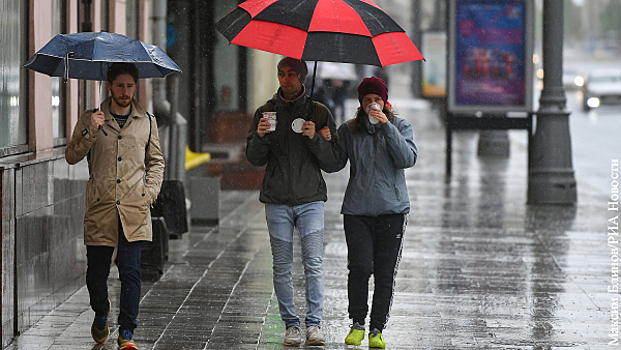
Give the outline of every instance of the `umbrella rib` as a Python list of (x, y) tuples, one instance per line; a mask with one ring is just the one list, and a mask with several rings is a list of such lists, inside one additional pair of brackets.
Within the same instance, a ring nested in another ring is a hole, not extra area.
[[(243, 20), (245, 21), (246, 19), (241, 16), (240, 16), (237, 18), (228, 26), (222, 31), (225, 31), (232, 27), (239, 22)], [(247, 12), (245, 9), (243, 10)], [(249, 12), (248, 14), (251, 16)]]
[[(95, 60), (80, 58), (70, 58), (70, 61), (74, 61), (95, 62), (111, 62), (109, 63), (116, 62), (137, 63), (151, 63), (159, 66), (161, 66), (156, 63), (152, 61), (143, 60), (139, 61), (132, 61), (122, 60), (118, 61), (112, 60)], [(52, 57), (56, 58), (63, 59), (66, 57), (64, 56), (59, 56), (51, 54), (43, 53), (37, 53), (37, 55)], [(174, 68), (168, 68), (172, 70), (177, 70)]]
[(37, 52), (36, 55), (52, 57), (57, 58), (64, 58), (64, 56), (60, 56), (46, 53)]
[[(143, 60), (139, 61), (135, 61), (119, 60), (120, 61), (112, 60), (98, 60), (82, 59), (70, 58), (70, 61), (74, 61), (93, 62), (116, 63), (146, 63), (153, 64), (158, 66), (162, 66), (152, 61), (147, 61)], [(172, 67), (168, 69), (175, 70), (177, 69)], [(50, 56), (52, 57), (56, 57), (56, 56)], [(58, 58), (63, 58), (61, 57), (57, 57)]]

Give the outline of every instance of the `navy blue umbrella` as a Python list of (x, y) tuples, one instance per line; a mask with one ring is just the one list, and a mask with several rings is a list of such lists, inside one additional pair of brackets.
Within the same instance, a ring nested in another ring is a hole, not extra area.
[(110, 64), (117, 62), (134, 63), (139, 71), (139, 78), (149, 78), (164, 77), (172, 73), (181, 71), (175, 62), (160, 48), (120, 34), (101, 32), (87, 32), (68, 34), (58, 34), (24, 64), (25, 67), (50, 76), (79, 79), (103, 81), (107, 80), (107, 71)]

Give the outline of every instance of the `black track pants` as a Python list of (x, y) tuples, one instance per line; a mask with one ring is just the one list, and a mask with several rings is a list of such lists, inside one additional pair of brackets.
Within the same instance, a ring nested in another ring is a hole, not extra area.
[(389, 312), (392, 304), (395, 282), (398, 266), (401, 256), (403, 237), (407, 220), (407, 214), (395, 214), (375, 217), (348, 215), (344, 215), (344, 227), (348, 249), (348, 266), (349, 272), (348, 279), (349, 317), (364, 326), (368, 308), (367, 303), (369, 278), (373, 273), (375, 286), (369, 331), (373, 329), (383, 330), (389, 317)]

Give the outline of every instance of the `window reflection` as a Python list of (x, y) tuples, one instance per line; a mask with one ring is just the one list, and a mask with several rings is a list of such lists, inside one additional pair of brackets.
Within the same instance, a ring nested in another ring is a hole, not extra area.
[(0, 42), (3, 48), (9, 48), (0, 50), (0, 148), (4, 148), (12, 146), (24, 145), (27, 141), (27, 126), (25, 114), (20, 115), (20, 101), (19, 97), (20, 89), (20, 54), (22, 47), (20, 34), (21, 24), (21, 0), (4, 0), (0, 2)]
[[(62, 88), (64, 90), (64, 85), (61, 78), (56, 77), (52, 79), (52, 98), (51, 102), (53, 126), (53, 139), (66, 138), (65, 123), (65, 118)], [(62, 27), (64, 22), (62, 14), (63, 14), (63, 7), (60, 0), (51, 0), (51, 14), (52, 26), (51, 30), (52, 36), (63, 33)]]
[(139, 13), (139, 4), (138, 0), (126, 0), (126, 36), (133, 38), (138, 39)]

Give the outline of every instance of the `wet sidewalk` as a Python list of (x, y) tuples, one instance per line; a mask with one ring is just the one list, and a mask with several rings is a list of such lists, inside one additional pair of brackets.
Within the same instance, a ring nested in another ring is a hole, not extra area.
[[(393, 101), (400, 114), (413, 123), (419, 154), (418, 164), (406, 172), (412, 206), (390, 319), (384, 333), (389, 349), (606, 349), (620, 346), (609, 346), (611, 329), (612, 298), (618, 296), (607, 292), (611, 281), (611, 250), (607, 243), (608, 198), (587, 185), (589, 179), (578, 178), (579, 201), (575, 208), (526, 206), (527, 168), (525, 132), (511, 132), (511, 157), (507, 159), (477, 157), (477, 132), (454, 133), (453, 176), (447, 182), (444, 173), (444, 131), (436, 117), (419, 102)], [(170, 242), (170, 260), (160, 281), (143, 283), (143, 293), (136, 339), (141, 349), (283, 349), (284, 325), (280, 318), (271, 280), (271, 255), (263, 208), (256, 191), (224, 191), (221, 196), (221, 223), (213, 227), (194, 227), (180, 240)], [(340, 207), (348, 176), (346, 170), (327, 176), (329, 200), (326, 204), (324, 331), (328, 341), (324, 349), (367, 349), (367, 338), (360, 347), (345, 346), (343, 341), (348, 331), (346, 249)], [(15, 340), (8, 349), (116, 349), (116, 331), (103, 346), (96, 346), (89, 335), (93, 314), (88, 305), (88, 294), (85, 287)], [(294, 279), (299, 314), (304, 317), (304, 290), (299, 247), (296, 243)], [(118, 313), (118, 281), (113, 268), (110, 292), (114, 316)]]

